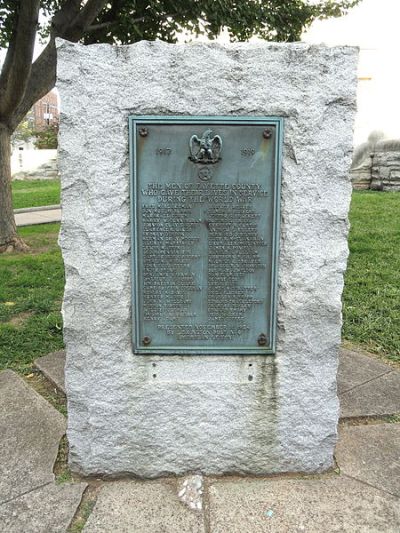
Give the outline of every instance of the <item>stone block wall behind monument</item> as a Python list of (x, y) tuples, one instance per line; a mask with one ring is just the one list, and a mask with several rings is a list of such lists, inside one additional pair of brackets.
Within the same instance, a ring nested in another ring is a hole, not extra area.
[[(339, 407), (336, 391), (336, 376), (341, 324), (341, 297), (347, 258), (348, 213), (351, 191), (349, 175), (355, 107), (357, 49), (346, 47), (331, 48), (298, 44), (173, 45), (145, 42), (119, 47), (100, 45), (86, 47), (62, 41), (58, 43), (58, 87), (61, 99), (60, 156), (63, 214), (60, 240), (66, 271), (66, 283), (63, 310), (67, 357), (66, 376), (69, 415), (68, 428), (71, 467), (85, 474), (133, 474), (147, 477), (190, 471), (209, 473), (239, 472), (259, 474), (282, 471), (320, 471), (332, 466)], [(282, 173), (277, 352), (271, 356), (247, 356), (133, 355), (132, 347), (131, 257), (128, 122), (129, 115), (272, 116), (284, 118)]]

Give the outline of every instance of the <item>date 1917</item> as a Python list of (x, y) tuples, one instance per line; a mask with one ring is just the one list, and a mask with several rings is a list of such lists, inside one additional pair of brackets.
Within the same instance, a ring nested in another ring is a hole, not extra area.
[(168, 156), (170, 155), (172, 151), (171, 148), (156, 148), (155, 151), (156, 155), (163, 156)]

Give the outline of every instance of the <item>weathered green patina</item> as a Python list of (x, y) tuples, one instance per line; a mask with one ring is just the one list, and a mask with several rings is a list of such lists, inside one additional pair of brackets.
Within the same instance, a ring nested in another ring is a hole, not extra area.
[(273, 354), (275, 350), (277, 284), (277, 264), (279, 237), (280, 171), (283, 119), (267, 117), (176, 117), (133, 116), (129, 118), (131, 166), (133, 326), (134, 351), (138, 354)]

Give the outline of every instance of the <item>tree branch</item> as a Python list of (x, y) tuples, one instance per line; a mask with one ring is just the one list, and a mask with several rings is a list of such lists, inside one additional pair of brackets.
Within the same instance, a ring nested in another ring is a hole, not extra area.
[(15, 52), (16, 28), (14, 28), (10, 39), (8, 48), (6, 56), (1, 70), (0, 81), (0, 101), (3, 101), (4, 95), (6, 89), (7, 83), (12, 66), (12, 60), (14, 56)]
[[(59, 11), (53, 17), (52, 29), (49, 43), (40, 55), (29, 69), (30, 77), (23, 97), (15, 107), (13, 112), (8, 121), (11, 129), (15, 129), (35, 102), (46, 94), (54, 87), (56, 78), (56, 60), (55, 37), (59, 36), (73, 41), (77, 41), (87, 32), (90, 25), (96, 18), (108, 0), (89, 0), (81, 10), (78, 9), (81, 4), (81, 0), (67, 0)], [(132, 23), (140, 22), (146, 19), (146, 15), (132, 20)], [(92, 26), (94, 27), (99, 26), (106, 27), (102, 24), (113, 24), (114, 20), (108, 22)], [(164, 15), (164, 19), (174, 15), (174, 13)]]
[(10, 54), (6, 61), (11, 66), (6, 68), (4, 78), (2, 73), (0, 80), (0, 86), (3, 86), (2, 97), (0, 104), (0, 116), (7, 124), (9, 117), (24, 97), (31, 71), (31, 67), (36, 33), (37, 29), (39, 8), (40, 0), (21, 0), (19, 14), (15, 32), (15, 40), (12, 46), (9, 47), (7, 55)]
[(93, 32), (111, 27), (116, 24), (116, 21), (107, 21), (109, 22), (98, 23), (100, 24), (91, 25), (87, 27), (86, 32), (90, 33)]
[[(55, 37), (57, 36), (71, 40), (78, 41), (86, 30), (86, 28), (97, 16), (108, 0), (89, 0), (81, 11), (76, 12), (76, 7), (81, 4), (80, 0), (68, 0), (53, 18), (53, 26), (49, 43), (31, 67), (29, 83), (26, 89), (25, 96), (16, 108), (10, 121), (12, 129), (16, 128), (32, 106), (37, 100), (46, 94), (54, 87), (56, 78), (56, 58)], [(80, 24), (84, 22), (85, 28), (79, 31), (74, 25), (77, 18)], [(74, 17), (71, 17), (71, 9), (74, 9)]]
[(32, 65), (30, 78), (23, 99), (14, 111), (10, 120), (10, 125), (13, 131), (22, 120), (36, 101), (47, 94), (55, 86), (56, 76), (56, 58), (55, 37), (52, 35), (49, 42), (46, 47)]
[(61, 35), (63, 29), (67, 27), (77, 15), (81, 7), (81, 0), (66, 0), (59, 9), (53, 16), (51, 24), (52, 26), (52, 31), (57, 35)]
[(84, 6), (79, 11), (73, 19), (64, 25), (60, 19), (61, 24), (55, 28), (57, 35), (73, 42), (77, 42), (87, 30), (89, 26), (107, 4), (107, 0), (88, 0)]
[[(93, 32), (110, 27), (114, 26), (117, 22), (116, 20), (112, 21), (109, 21), (93, 25), (91, 25), (86, 28), (86, 32), (89, 33)], [(140, 22), (142, 22), (147, 18), (149, 18), (147, 16), (143, 16), (130, 20), (130, 23), (133, 24)]]

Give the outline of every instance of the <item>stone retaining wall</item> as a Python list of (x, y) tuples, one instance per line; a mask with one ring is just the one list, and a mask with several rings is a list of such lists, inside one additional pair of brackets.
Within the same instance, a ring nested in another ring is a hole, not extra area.
[(400, 191), (400, 141), (379, 141), (375, 146), (371, 147), (371, 151), (357, 167), (351, 169), (351, 178), (354, 189), (361, 190), (368, 189), (386, 191)]

